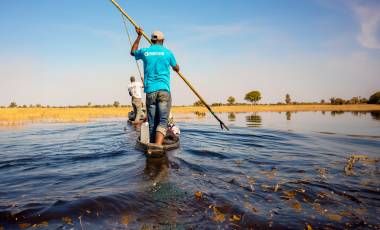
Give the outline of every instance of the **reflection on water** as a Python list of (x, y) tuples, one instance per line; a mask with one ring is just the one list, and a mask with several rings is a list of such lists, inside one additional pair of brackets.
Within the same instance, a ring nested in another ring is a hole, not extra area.
[(204, 112), (197, 111), (193, 113), (198, 117), (205, 117), (206, 115), (206, 113)]
[(374, 120), (380, 120), (380, 111), (375, 111), (371, 112), (371, 115)]
[[(260, 127), (277, 129), (286, 131), (290, 130), (306, 132), (311, 132), (334, 133), (346, 135), (358, 135), (378, 137), (380, 138), (380, 133), (379, 112), (374, 111), (347, 112), (338, 111), (328, 112), (289, 112), (267, 112), (245, 113), (226, 113), (218, 115), (224, 120), (228, 120), (232, 126), (251, 127), (255, 128)], [(206, 124), (210, 124), (217, 125), (217, 124), (212, 116), (207, 116), (202, 119), (195, 119), (191, 122)]]
[(288, 111), (286, 113), (286, 120), (290, 121), (291, 119), (291, 113), (292, 112)]
[(331, 111), (330, 114), (331, 112), (331, 116), (333, 116), (340, 115), (346, 113), (343, 111)]
[(246, 120), (248, 128), (249, 127), (260, 127), (262, 122), (262, 119), (260, 115), (257, 114), (259, 113), (254, 113), (248, 116), (246, 116)]
[[(229, 121), (229, 125), (244, 127), (263, 128), (270, 128), (289, 131), (290, 130), (306, 132), (333, 133), (348, 135), (358, 135), (378, 137), (380, 138), (380, 129), (379, 116), (380, 111), (370, 111), (350, 112), (336, 111), (295, 112), (290, 111), (286, 112), (267, 112), (245, 113), (221, 113), (218, 115), (222, 120)], [(185, 122), (194, 122), (194, 123), (218, 125), (214, 118), (210, 114), (200, 117), (196, 115), (191, 117), (187, 114), (177, 114), (175, 118)]]
[(358, 116), (365, 115), (369, 112), (365, 111), (352, 111), (351, 114), (355, 116)]
[(231, 112), (233, 113), (228, 113), (228, 121), (235, 121), (236, 120), (236, 116), (235, 113)]

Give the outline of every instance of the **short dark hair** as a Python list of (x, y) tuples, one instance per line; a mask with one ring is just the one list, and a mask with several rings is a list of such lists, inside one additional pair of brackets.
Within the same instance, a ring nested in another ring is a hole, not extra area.
[(154, 44), (157, 44), (162, 45), (164, 42), (164, 40), (152, 40), (151, 38), (151, 42)]
[(135, 77), (133, 76), (131, 76), (130, 79), (131, 82), (135, 82)]

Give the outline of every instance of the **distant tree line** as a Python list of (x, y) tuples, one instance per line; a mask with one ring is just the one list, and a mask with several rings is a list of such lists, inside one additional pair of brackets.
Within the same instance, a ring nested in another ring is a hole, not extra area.
[[(8, 106), (8, 108), (98, 108), (121, 107), (130, 107), (130, 105), (122, 105), (119, 101), (114, 101), (113, 104), (94, 105), (90, 102), (87, 103), (87, 105), (53, 106), (37, 104), (23, 105), (19, 105), (15, 102), (11, 102)], [(364, 97), (357, 96), (347, 100), (338, 97), (334, 97), (330, 98), (330, 104), (336, 105), (351, 104), (380, 104), (380, 90), (370, 96), (368, 100)], [(212, 103), (211, 106), (239, 105), (253, 105), (258, 103), (262, 98), (261, 92), (257, 90), (254, 90), (247, 93), (244, 98), (248, 103), (236, 102), (236, 97), (230, 96), (226, 99), (227, 103)], [(288, 104), (300, 105), (313, 104), (326, 104), (325, 100), (323, 99), (318, 102), (300, 102), (292, 101), (290, 94), (287, 93), (285, 96), (284, 102), (280, 102), (276, 103), (277, 105)], [(203, 106), (203, 103), (199, 100), (195, 102), (194, 101), (193, 106)], [(5, 108), (5, 106), (0, 106), (0, 108)]]
[[(245, 96), (245, 100), (251, 104), (257, 104), (257, 102), (261, 100), (261, 95), (260, 91), (256, 90), (255, 90), (248, 92)], [(215, 106), (232, 105), (248, 105), (248, 103), (237, 103), (235, 97), (231, 96), (230, 95), (227, 99), (227, 104), (219, 103), (212, 103), (211, 106)], [(194, 101), (193, 106), (203, 106), (203, 103), (199, 100), (195, 102)]]
[(330, 98), (330, 103), (339, 105), (342, 104), (366, 104), (364, 103), (371, 104), (380, 104), (380, 91), (378, 91), (370, 96), (369, 99), (367, 99), (363, 97), (352, 97), (351, 99), (347, 100), (340, 98), (336, 98), (334, 97)]
[(368, 99), (360, 97), (352, 97), (351, 99), (347, 100), (341, 98), (337, 98), (334, 97), (330, 98), (330, 104), (336, 105), (349, 104), (363, 104), (368, 103)]
[[(364, 97), (357, 96), (347, 100), (342, 98), (334, 97), (330, 98), (330, 104), (336, 105), (349, 104), (380, 104), (380, 91), (370, 96), (369, 100)], [(256, 104), (262, 99), (261, 92), (257, 90), (254, 90), (247, 93), (243, 99), (250, 103), (242, 103), (236, 102), (236, 97), (230, 96), (226, 99), (227, 103), (212, 103), (211, 106), (216, 106), (237, 105), (241, 105)], [(290, 104), (296, 105), (319, 104), (326, 104), (326, 101), (323, 99), (320, 100), (320, 102), (302, 102), (292, 101), (290, 94), (286, 93), (284, 101), (286, 103), (280, 102), (276, 103), (277, 105)], [(203, 106), (203, 103), (199, 100), (192, 104), (195, 106)]]

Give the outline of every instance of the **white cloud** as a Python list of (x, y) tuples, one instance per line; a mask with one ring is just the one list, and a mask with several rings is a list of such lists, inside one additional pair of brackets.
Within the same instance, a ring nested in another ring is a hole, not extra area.
[(378, 35), (380, 30), (380, 6), (379, 2), (371, 4), (368, 2), (356, 1), (349, 4), (350, 7), (353, 11), (360, 25), (360, 34), (357, 35), (357, 39), (359, 43), (363, 46), (367, 48), (374, 49), (380, 49), (380, 39)]

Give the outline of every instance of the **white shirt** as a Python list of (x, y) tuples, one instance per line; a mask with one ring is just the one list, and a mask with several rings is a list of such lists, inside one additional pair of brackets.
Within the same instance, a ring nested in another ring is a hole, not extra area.
[(128, 86), (128, 90), (132, 96), (133, 97), (141, 99), (142, 97), (141, 89), (143, 88), (143, 84), (140, 82), (133, 82)]

